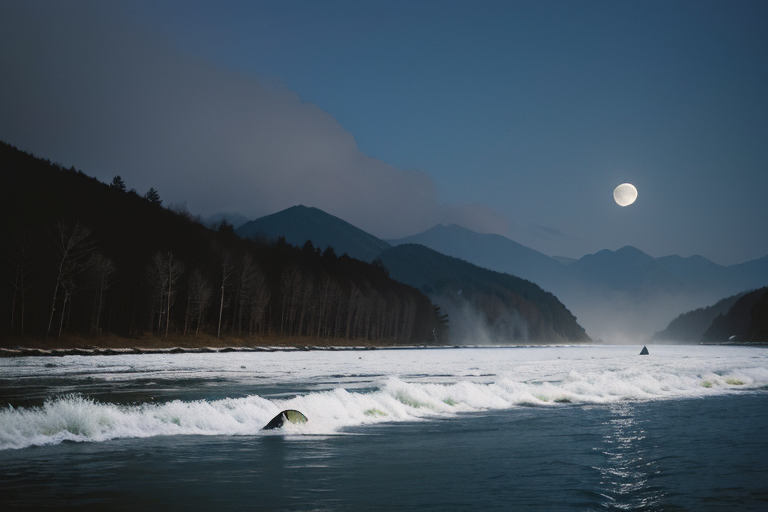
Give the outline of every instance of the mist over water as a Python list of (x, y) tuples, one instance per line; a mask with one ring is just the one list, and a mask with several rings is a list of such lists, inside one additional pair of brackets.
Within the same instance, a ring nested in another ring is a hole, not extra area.
[(430, 299), (436, 304), (448, 315), (449, 323), (449, 340), (451, 344), (467, 346), (488, 345), (501, 345), (508, 344), (512, 339), (515, 343), (522, 344), (529, 342), (535, 342), (539, 340), (530, 340), (528, 324), (519, 312), (511, 308), (495, 312), (493, 321), (489, 320), (486, 312), (480, 310), (469, 301), (432, 295)]
[(644, 343), (656, 333), (666, 328), (672, 320), (684, 313), (700, 308), (711, 306), (719, 300), (743, 290), (738, 290), (721, 294), (705, 293), (685, 293), (675, 294), (660, 292), (647, 296), (636, 296), (617, 290), (608, 291), (604, 290), (569, 290), (556, 295), (576, 317), (578, 322), (593, 340), (614, 344), (629, 344)]

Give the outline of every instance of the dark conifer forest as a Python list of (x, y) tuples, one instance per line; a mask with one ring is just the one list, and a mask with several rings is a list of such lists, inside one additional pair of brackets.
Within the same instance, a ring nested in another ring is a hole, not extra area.
[(181, 205), (167, 205), (154, 187), (141, 196), (118, 176), (108, 185), (79, 171), (32, 156), (0, 142), (0, 280), (0, 338), (56, 339), (66, 335), (90, 336), (95, 341), (108, 333), (124, 337), (214, 335), (304, 337), (382, 341), (394, 343), (439, 343), (447, 340), (447, 320), (425, 295), (414, 288), (392, 280), (379, 261), (371, 264), (311, 246), (294, 247), (281, 240), (271, 243), (239, 238), (225, 222), (214, 231), (205, 227)]
[(720, 314), (712, 320), (710, 325), (700, 338), (704, 341), (711, 342), (754, 342), (763, 343), (768, 342), (768, 287), (757, 289), (742, 295), (727, 312)]

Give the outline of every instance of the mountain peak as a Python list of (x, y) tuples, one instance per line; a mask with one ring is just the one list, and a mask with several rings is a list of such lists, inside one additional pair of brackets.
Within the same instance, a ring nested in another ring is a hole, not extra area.
[(646, 258), (653, 259), (653, 258), (639, 249), (630, 245), (626, 245), (616, 251), (615, 250), (615, 254), (627, 257), (640, 258)]
[(257, 237), (272, 239), (284, 237), (289, 244), (303, 246), (309, 239), (315, 247), (322, 249), (331, 246), (338, 255), (346, 254), (354, 258), (369, 262), (376, 258), (381, 251), (389, 247), (389, 244), (341, 219), (318, 208), (296, 205), (276, 213), (268, 215), (247, 223), (236, 230), (237, 235), (248, 238)]
[(588, 254), (577, 260), (576, 263), (585, 264), (589, 262), (598, 262), (628, 260), (636, 261), (639, 260), (653, 260), (653, 258), (642, 251), (633, 246), (627, 245), (615, 251), (608, 249), (603, 249), (593, 254)]
[(585, 256), (568, 266), (585, 278), (597, 283), (601, 283), (611, 289), (624, 290), (634, 295), (643, 294), (653, 294), (660, 291), (676, 293), (682, 290), (683, 284), (653, 258), (635, 247), (627, 245), (616, 251), (602, 250), (594, 254)]

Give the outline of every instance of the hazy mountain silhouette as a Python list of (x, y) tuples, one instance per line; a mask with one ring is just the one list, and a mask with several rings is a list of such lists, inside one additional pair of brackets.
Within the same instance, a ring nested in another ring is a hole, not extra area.
[(389, 244), (341, 219), (316, 208), (298, 205), (271, 215), (265, 216), (240, 226), (235, 232), (242, 237), (275, 240), (282, 236), (291, 245), (303, 246), (308, 239), (317, 248), (324, 249), (331, 245), (337, 255), (346, 254), (350, 257), (369, 262), (373, 261)]
[[(579, 273), (577, 287), (554, 288), (555, 292), (567, 303), (589, 330), (592, 326), (592, 322), (609, 313), (616, 318), (633, 318), (638, 329), (645, 322), (644, 332), (655, 325), (657, 329), (667, 324), (679, 313), (705, 307), (723, 297), (728, 297), (768, 285), (768, 257), (736, 265), (726, 266), (719, 265), (700, 256), (684, 258), (674, 255), (654, 259), (634, 248), (626, 247), (614, 252), (602, 251), (594, 255), (588, 255), (566, 267)], [(591, 295), (585, 295), (583, 291), (589, 291)]]
[(675, 294), (681, 292), (684, 288), (684, 284), (661, 266), (654, 258), (631, 246), (626, 246), (616, 251), (604, 250), (594, 254), (587, 255), (568, 266), (567, 269), (575, 275), (598, 286), (602, 286), (612, 290), (618, 290), (635, 297), (652, 296), (662, 293)]
[(534, 283), (514, 276), (485, 269), (454, 257), (447, 256), (422, 245), (414, 244), (402, 244), (385, 250), (379, 257), (393, 278), (423, 291), (449, 315), (452, 343), (466, 342), (470, 343), (516, 341), (536, 342), (571, 341), (589, 341), (589, 337), (568, 309), (552, 294), (543, 290)]
[(533, 281), (540, 286), (551, 291), (567, 277), (567, 271), (561, 263), (544, 254), (522, 245), (510, 239), (497, 234), (481, 234), (456, 225), (445, 226), (440, 224), (424, 232), (408, 237), (388, 241), (394, 246), (411, 243), (425, 246), (443, 254), (464, 260), (488, 269), (509, 274)]
[(768, 256), (743, 263), (726, 267), (733, 281), (733, 286), (737, 286), (741, 289), (751, 289), (760, 286), (768, 285)]
[(592, 336), (610, 342), (635, 342), (646, 339), (655, 331), (665, 325), (678, 313), (700, 305), (696, 302), (687, 302), (681, 295), (685, 288), (682, 282), (664, 269), (654, 258), (631, 246), (626, 246), (616, 251), (604, 250), (585, 256), (565, 267), (568, 277), (553, 286), (553, 290), (575, 315)]
[(675, 318), (665, 329), (655, 334), (651, 339), (659, 341), (678, 341), (699, 342), (716, 317), (726, 314), (740, 298), (744, 296), (747, 292), (742, 293), (731, 296), (721, 300), (711, 306), (698, 309), (684, 313)]
[[(438, 252), (490, 270), (515, 276), (532, 282), (557, 296), (578, 319), (579, 323), (593, 336), (609, 341), (635, 341), (639, 338), (646, 339), (665, 326), (680, 313), (708, 305), (720, 298), (768, 284), (768, 257), (741, 264), (724, 267), (699, 256), (684, 258), (674, 255), (656, 259), (629, 245), (616, 251), (605, 250), (577, 259), (550, 257), (500, 235), (477, 233), (456, 225), (438, 225), (426, 231), (409, 237), (389, 241), (392, 245), (419, 244)], [(338, 254), (346, 253), (356, 258), (371, 262), (391, 245), (342, 220), (317, 209), (298, 206), (251, 222), (236, 230), (241, 236), (275, 238), (283, 235), (291, 244), (302, 245), (307, 239), (320, 248), (332, 245)]]
[(417, 243), (447, 255), (459, 258), (488, 269), (511, 274), (534, 282), (546, 289), (558, 294), (576, 287), (583, 288), (601, 287), (611, 290), (620, 290), (631, 295), (652, 294), (662, 290), (667, 293), (681, 291), (683, 284), (651, 257), (630, 245), (617, 251), (604, 250), (577, 260), (563, 259), (567, 264), (497, 234), (482, 234), (454, 225), (448, 226), (438, 225), (427, 231), (405, 238), (389, 241), (393, 246), (405, 243)]
[(683, 258), (677, 255), (657, 258), (657, 262), (666, 270), (684, 284), (688, 292), (701, 293), (713, 298), (720, 297), (741, 291), (750, 286), (754, 279), (746, 276), (737, 277), (735, 269), (719, 265), (701, 256), (694, 256)]
[(617, 251), (604, 251), (575, 260), (565, 259), (566, 264), (499, 235), (484, 235), (456, 226), (437, 226), (431, 230), (403, 239), (390, 241), (395, 244), (405, 241), (419, 243), (450, 256), (454, 256), (495, 271), (508, 273), (533, 282), (556, 295), (578, 319), (579, 323), (594, 337), (610, 340), (630, 339), (638, 336), (647, 337), (671, 320), (675, 314), (695, 306), (696, 302), (686, 302), (680, 306), (670, 303), (685, 286), (649, 256), (632, 247), (626, 247)]
[[(500, 342), (538, 340), (584, 341), (589, 339), (570, 313), (554, 296), (543, 291), (537, 285), (516, 277), (496, 273), (438, 253), (421, 246), (409, 246), (410, 250), (390, 251), (389, 244), (336, 217), (315, 208), (296, 206), (247, 223), (236, 230), (236, 234), (247, 238), (274, 239), (283, 236), (288, 243), (301, 246), (308, 240), (317, 248), (331, 246), (337, 254), (345, 253), (355, 258), (371, 262), (379, 256), (391, 273), (390, 265), (394, 265), (395, 272), (389, 274), (400, 282), (428, 290), (449, 315), (452, 341), (456, 342), (468, 340), (466, 333), (482, 334), (483, 340)], [(463, 244), (472, 244), (472, 239), (478, 237), (497, 243), (502, 241), (502, 247), (497, 251), (503, 255), (507, 245), (514, 244), (536, 264), (530, 266), (541, 267), (556, 272), (561, 265), (546, 256), (496, 235), (480, 235), (456, 226), (449, 226), (448, 231), (463, 234), (470, 239), (455, 243), (457, 249)]]
[(552, 256), (552, 259), (563, 265), (569, 265), (578, 260), (575, 258), (573, 258), (561, 256)]
[(438, 251), (496, 271), (509, 273), (531, 281), (554, 293), (577, 317), (590, 334), (609, 341), (631, 340), (639, 336), (645, 338), (669, 323), (679, 313), (710, 304), (719, 298), (768, 284), (768, 257), (727, 267), (716, 264), (700, 256), (685, 258), (675, 255), (656, 259), (629, 245), (616, 251), (604, 250), (578, 259), (550, 257), (498, 235), (484, 235), (456, 226), (437, 226), (420, 234), (389, 242), (396, 244), (407, 242), (419, 243)]

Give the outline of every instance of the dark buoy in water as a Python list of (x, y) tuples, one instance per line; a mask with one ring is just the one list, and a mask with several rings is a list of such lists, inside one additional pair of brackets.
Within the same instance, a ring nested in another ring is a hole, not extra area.
[(644, 346), (640, 353), (640, 355), (649, 355), (649, 352), (646, 346)]
[(296, 410), (284, 410), (272, 419), (262, 430), (270, 430), (282, 427), (286, 422), (295, 423), (293, 424), (305, 423), (308, 421), (305, 415)]

